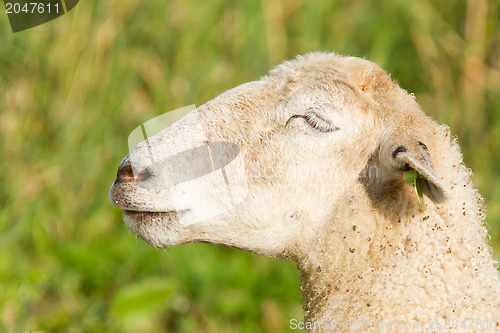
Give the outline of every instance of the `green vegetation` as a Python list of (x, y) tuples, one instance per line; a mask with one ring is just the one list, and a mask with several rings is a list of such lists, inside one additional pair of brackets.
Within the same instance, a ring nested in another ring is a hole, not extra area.
[(183, 1), (90, 1), (82, 1), (70, 13), (36, 28), (12, 35), (5, 12), (0, 15), (0, 332), (254, 332), (288, 332), (290, 318), (302, 319), (299, 282), (293, 262), (276, 261), (234, 249), (195, 243), (167, 250), (157, 250), (136, 239), (123, 225), (120, 211), (109, 204), (108, 191), (120, 160), (127, 152), (127, 136), (137, 125), (160, 114), (190, 104), (199, 105), (238, 84), (258, 78), (281, 61), (309, 51), (328, 50), (367, 58), (383, 65), (404, 88), (415, 93), (424, 110), (441, 123), (447, 123), (462, 145), (466, 163), (475, 171), (474, 182), (487, 201), (489, 229), (497, 258), (500, 254), (500, 17), (499, 0), (437, 1), (424, 0), (308, 1), (301, 0)]

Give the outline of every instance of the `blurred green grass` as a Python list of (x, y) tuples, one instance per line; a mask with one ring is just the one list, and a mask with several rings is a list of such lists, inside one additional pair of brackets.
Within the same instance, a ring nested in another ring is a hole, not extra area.
[(266, 74), (269, 68), (300, 53), (322, 50), (365, 57), (381, 64), (405, 89), (415, 93), (424, 110), (440, 122), (447, 123), (462, 145), (465, 161), (474, 171), (474, 182), (487, 201), (489, 229), (497, 258), (500, 254), (500, 7), (498, 0), (439, 1), (421, 0), (356, 1), (242, 0), (144, 2), (136, 0), (86, 1), (59, 19), (30, 30), (12, 35), (5, 12), (0, 17), (0, 332), (287, 332), (290, 318), (302, 319), (299, 282), (293, 263), (274, 260), (228, 248), (203, 244), (190, 244), (167, 250), (155, 250), (136, 238), (122, 225), (120, 212), (108, 203), (108, 191), (121, 158), (127, 153), (127, 136), (137, 125), (160, 114), (190, 104), (199, 105), (234, 86)]

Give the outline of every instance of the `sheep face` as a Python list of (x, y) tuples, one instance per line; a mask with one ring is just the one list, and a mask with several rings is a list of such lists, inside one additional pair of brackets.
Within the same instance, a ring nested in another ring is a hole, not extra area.
[(307, 252), (307, 248), (332, 227), (342, 228), (342, 211), (356, 195), (374, 208), (384, 210), (384, 203), (409, 199), (410, 189), (403, 186), (402, 172), (413, 168), (425, 176), (425, 193), (435, 201), (443, 200), (446, 189), (435, 176), (431, 155), (424, 142), (433, 138), (437, 126), (422, 113), (413, 98), (400, 88), (376, 64), (356, 58), (345, 58), (330, 54), (312, 54), (279, 66), (268, 76), (232, 89), (193, 111), (179, 121), (138, 145), (121, 163), (117, 179), (111, 188), (110, 199), (114, 205), (124, 210), (124, 221), (132, 232), (155, 247), (168, 247), (192, 241), (197, 241), (228, 245), (273, 257), (296, 258)]

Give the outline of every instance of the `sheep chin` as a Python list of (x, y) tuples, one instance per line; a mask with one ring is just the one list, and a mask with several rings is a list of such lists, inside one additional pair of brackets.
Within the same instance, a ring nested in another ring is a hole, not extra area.
[(151, 212), (145, 212), (124, 210), (123, 215), (124, 222), (131, 232), (145, 241), (152, 246), (159, 248), (171, 247), (182, 243), (180, 235), (180, 223), (179, 218), (185, 211)]

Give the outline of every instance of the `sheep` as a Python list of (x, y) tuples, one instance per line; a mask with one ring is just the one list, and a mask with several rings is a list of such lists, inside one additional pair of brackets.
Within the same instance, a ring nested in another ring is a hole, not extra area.
[[(110, 191), (110, 202), (124, 211), (124, 222), (132, 232), (153, 246), (163, 248), (190, 242), (204, 242), (227, 245), (270, 257), (295, 260), (301, 277), (305, 314), (303, 322), (290, 321), (290, 328), (304, 327), (309, 331), (366, 331), (377, 328), (434, 331), (453, 328), (481, 331), (500, 329), (500, 278), (488, 239), (482, 198), (472, 186), (471, 171), (464, 166), (459, 146), (446, 126), (439, 125), (421, 111), (415, 97), (404, 90), (379, 66), (367, 60), (328, 53), (310, 53), (279, 65), (267, 76), (226, 91), (140, 144), (121, 162), (116, 180)], [(404, 173), (413, 170), (421, 177), (421, 192), (426, 196), (423, 208), (419, 206), (415, 185), (404, 183)]]

